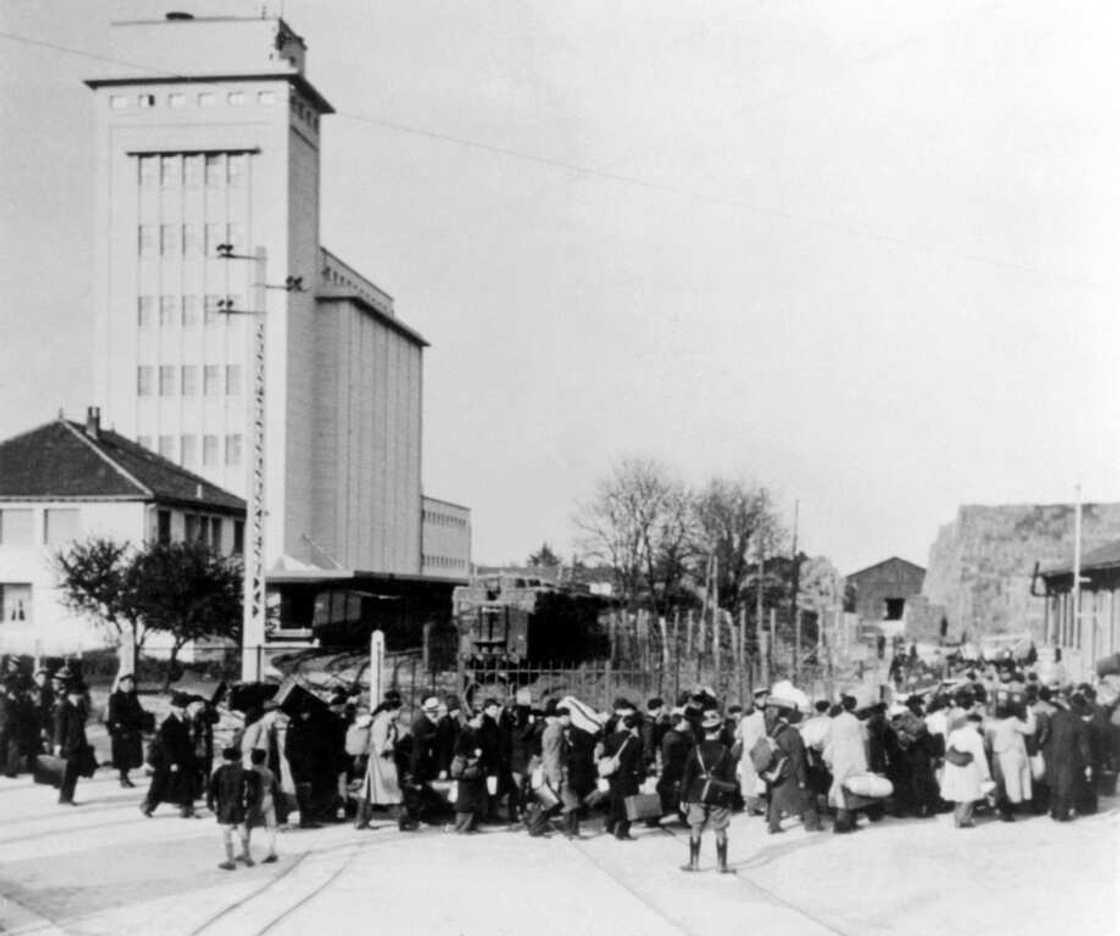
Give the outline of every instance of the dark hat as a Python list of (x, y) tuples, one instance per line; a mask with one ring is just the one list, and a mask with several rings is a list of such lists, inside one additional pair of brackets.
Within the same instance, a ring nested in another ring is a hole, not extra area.
[(663, 707), (664, 701), (659, 697), (655, 697), (648, 700), (646, 706), (648, 711), (652, 711)]
[(73, 672), (65, 665), (53, 673), (52, 678), (65, 682), (71, 680), (73, 677)]
[(388, 689), (383, 696), (383, 700), (387, 702), (398, 702), (402, 700), (402, 697), (400, 691), (396, 689)]
[(723, 723), (723, 719), (718, 710), (711, 709), (704, 711), (703, 719), (700, 726), (705, 730), (710, 730), (722, 727)]
[(446, 695), (445, 703), (449, 711), (462, 710), (462, 704), (458, 696), (452, 694), (447, 696)]
[(229, 746), (222, 749), (222, 757), (227, 760), (239, 760), (241, 757), (241, 752), (237, 747)]
[(170, 701), (171, 706), (177, 708), (185, 708), (191, 703), (191, 696), (184, 692), (176, 691), (172, 693)]
[(570, 716), (571, 712), (569, 708), (565, 706), (557, 706), (551, 714), (557, 717)]

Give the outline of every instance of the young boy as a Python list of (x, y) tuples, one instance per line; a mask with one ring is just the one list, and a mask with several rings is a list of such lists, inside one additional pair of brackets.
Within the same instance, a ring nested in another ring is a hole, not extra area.
[(264, 864), (277, 862), (276, 845), (277, 821), (275, 804), (279, 793), (277, 779), (271, 770), (266, 766), (267, 752), (263, 749), (254, 749), (251, 754), (252, 767), (251, 772), (256, 775), (258, 786), (257, 795), (251, 806), (246, 835), (246, 854), (249, 849), (248, 840), (252, 827), (263, 824), (267, 833), (269, 850), (267, 855), (263, 860)]
[(242, 845), (242, 854), (237, 858), (250, 868), (254, 863), (249, 853), (249, 840), (246, 822), (248, 806), (258, 799), (259, 775), (252, 770), (246, 770), (240, 762), (241, 754), (239, 748), (229, 747), (222, 750), (223, 764), (214, 771), (207, 793), (207, 805), (214, 813), (222, 829), (226, 860), (218, 865), (225, 870), (234, 870), (236, 866), (234, 862), (233, 832), (237, 829)]

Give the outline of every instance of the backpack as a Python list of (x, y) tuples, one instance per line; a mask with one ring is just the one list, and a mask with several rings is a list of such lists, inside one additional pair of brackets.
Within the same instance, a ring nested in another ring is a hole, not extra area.
[(771, 735), (767, 734), (758, 740), (752, 747), (748, 754), (757, 774), (764, 780), (772, 782), (779, 777), (787, 759)]

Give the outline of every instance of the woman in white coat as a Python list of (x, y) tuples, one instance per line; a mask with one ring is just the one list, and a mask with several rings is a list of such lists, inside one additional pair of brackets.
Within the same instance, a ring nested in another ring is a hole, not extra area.
[(1036, 727), (1034, 715), (1028, 707), (1023, 717), (1019, 717), (1019, 708), (1006, 702), (997, 708), (994, 719), (987, 725), (986, 735), (992, 754), (992, 764), (998, 791), (998, 799), (1001, 821), (1013, 822), (1015, 805), (1032, 799), (1033, 794), (1031, 773), (1025, 738), (1034, 734)]
[[(969, 828), (974, 825), (972, 816), (975, 803), (986, 796), (985, 786), (991, 782), (991, 776), (981, 731), (983, 717), (978, 713), (969, 713), (963, 725), (951, 731), (946, 742), (946, 757), (941, 783), (941, 795), (944, 800), (955, 803), (954, 816), (955, 825), (959, 828)], [(952, 762), (954, 751), (968, 760), (968, 764), (957, 764)]]
[(393, 698), (383, 703), (375, 710), (370, 728), (369, 757), (359, 796), (358, 812), (356, 825), (358, 829), (368, 828), (372, 806), (396, 806), (402, 803), (403, 797), (399, 782), (395, 756), (399, 735), (397, 720), (402, 708), (400, 699)]

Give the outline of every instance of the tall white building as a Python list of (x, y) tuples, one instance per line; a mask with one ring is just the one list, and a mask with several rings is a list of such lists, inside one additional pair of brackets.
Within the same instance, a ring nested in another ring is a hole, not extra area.
[[(423, 339), (396, 316), (393, 298), (320, 246), (320, 122), (333, 108), (305, 76), (306, 44), (282, 19), (169, 15), (164, 20), (114, 23), (114, 60), (125, 63), (86, 83), (96, 96), (95, 401), (115, 429), (228, 490), (246, 494), (254, 315), (223, 315), (220, 303), (230, 298), (237, 310), (266, 313), (266, 564), (357, 570), (384, 575), (465, 579), (469, 569), (469, 512), (455, 507), (462, 535), (448, 540), (447, 511), (424, 505), (421, 488), (421, 407)], [(235, 254), (266, 253), (265, 279), (273, 287), (299, 277), (304, 291), (258, 290), (257, 263), (218, 258), (218, 244), (232, 244)], [(440, 517), (428, 546), (424, 542), (425, 518)]]

